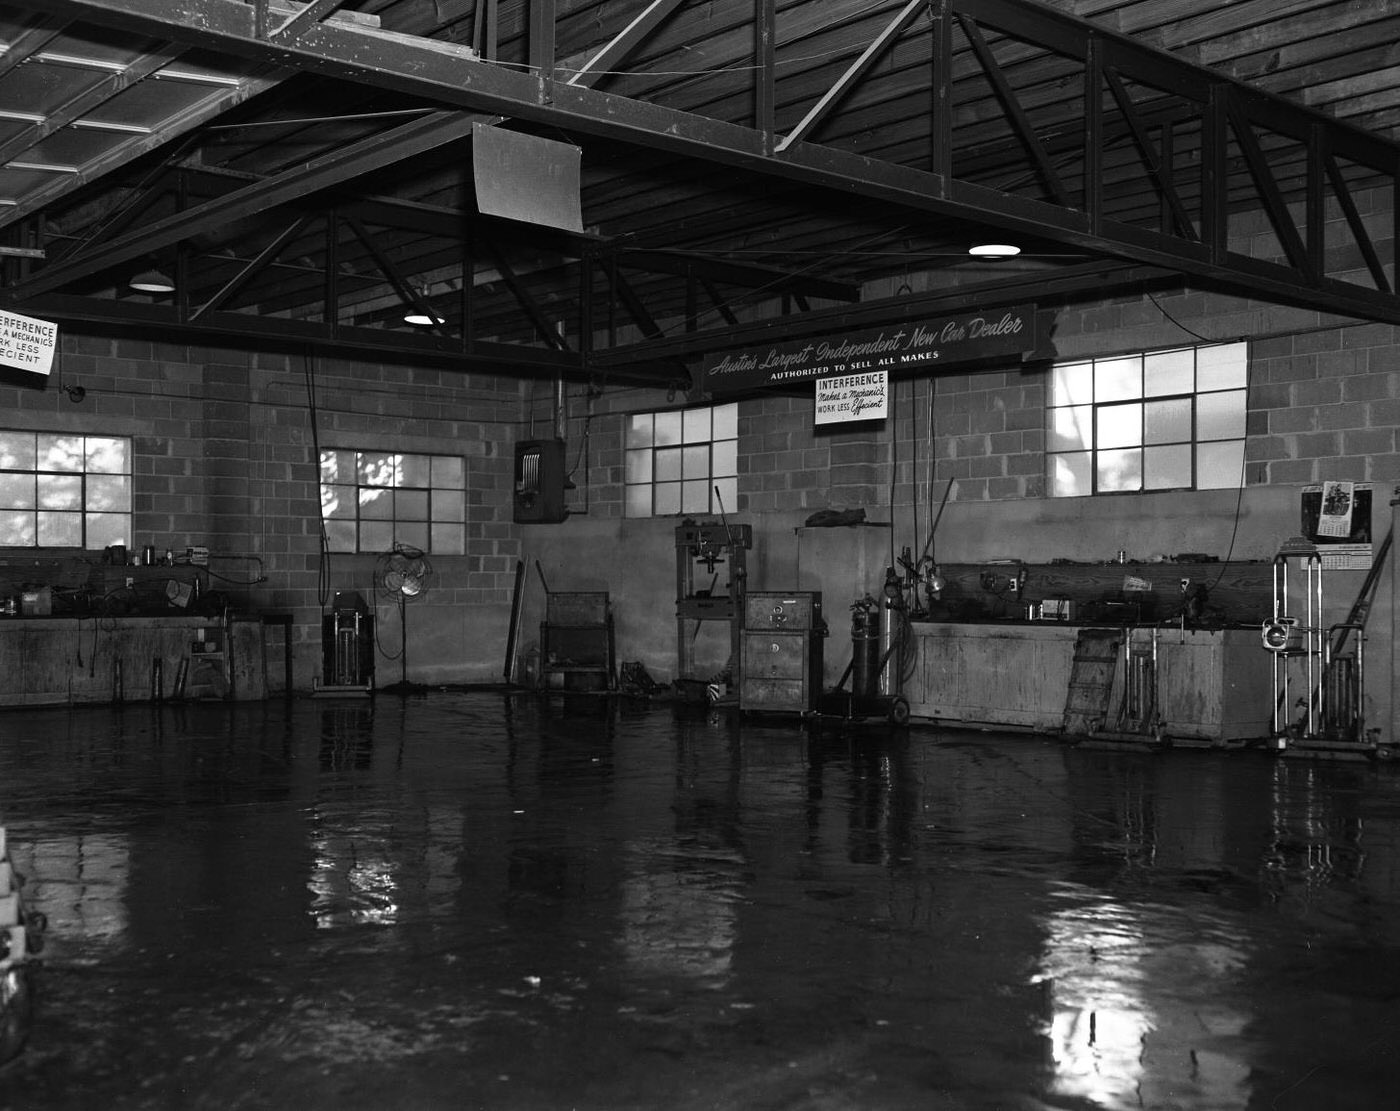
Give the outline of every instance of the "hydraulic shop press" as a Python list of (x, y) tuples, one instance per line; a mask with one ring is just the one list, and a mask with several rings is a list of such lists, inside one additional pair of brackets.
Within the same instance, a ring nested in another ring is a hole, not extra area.
[(727, 672), (729, 685), (738, 689), (746, 577), (746, 555), (752, 544), (752, 530), (750, 525), (687, 520), (677, 527), (675, 534), (677, 581), (677, 676), (680, 681), (704, 681), (696, 673), (696, 640), (706, 622), (728, 622), (728, 655), (720, 670)]

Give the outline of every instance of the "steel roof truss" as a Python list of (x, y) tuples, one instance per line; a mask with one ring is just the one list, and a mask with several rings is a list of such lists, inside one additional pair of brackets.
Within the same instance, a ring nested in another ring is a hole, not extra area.
[[(1103, 70), (1103, 78), (1127, 124), (1129, 131), (1162, 202), (1168, 211), (1177, 235), (1189, 240), (1198, 240), (1198, 235), (1184, 204), (1169, 175), (1169, 165), (1164, 160), (1158, 146), (1151, 141), (1145, 124), (1115, 68), (1105, 66)], [(1103, 150), (1101, 142), (1093, 142), (1088, 149), (1095, 152)], [(1095, 105), (1099, 102), (1096, 96), (1091, 98)]]
[[(1387, 277), (1383, 264), (1351, 194), (1350, 188), (1335, 157), (1328, 152), (1321, 157), (1326, 176), (1369, 271), (1378, 289), (1384, 292), (1392, 292), (1392, 287)], [(1320, 213), (1313, 226), (1320, 227), (1322, 223)], [(1317, 251), (1320, 256), (1324, 245), (1319, 241)], [(1317, 191), (1320, 200), (1320, 186)]]
[(208, 300), (188, 314), (188, 319), (192, 322), (209, 312), (219, 309), (255, 275), (265, 270), (291, 240), (298, 235), (311, 223), (313, 216), (308, 215), (297, 219), (272, 240), (229, 281)]
[(820, 124), (840, 101), (886, 53), (897, 38), (908, 26), (919, 12), (926, 8), (928, 0), (908, 0), (905, 6), (875, 37), (861, 54), (808, 111), (799, 123), (776, 144), (775, 151), (780, 152), (802, 140)]
[[(1359, 163), (1394, 190), (1400, 168), (1396, 145), (1159, 52), (1153, 52), (1069, 17), (1047, 17), (1045, 10), (1018, 0), (946, 0), (989, 64), (992, 56), (973, 20), (987, 17), (1014, 24), (1016, 37), (1082, 60), (1091, 34), (1108, 44), (1103, 59), (1125, 75), (1143, 69), (1138, 79), (1205, 103), (1202, 160), (1207, 189), (1202, 216), (1201, 244), (1167, 232), (1150, 232), (1077, 211), (1006, 80), (993, 65), (986, 69), (1057, 200), (1037, 201), (828, 146), (799, 141), (779, 154), (770, 153), (771, 137), (753, 128), (493, 66), (448, 43), (377, 35), (335, 20), (309, 25), (293, 45), (254, 39), (251, 9), (231, 3), (201, 5), (196, 22), (186, 0), (50, 0), (57, 12), (320, 73), (422, 96), (461, 108), (496, 113), (723, 164), (881, 202), (981, 222), (1188, 273), (1266, 296), (1311, 297), (1320, 309), (1400, 323), (1400, 300), (1362, 285), (1318, 274), (1289, 218), (1263, 151), (1244, 127), (1236, 133), (1268, 213), (1283, 237), (1288, 265), (1244, 257), (1227, 249), (1224, 147), (1233, 122), (1246, 119), (1307, 145), (1310, 135), (1324, 135), (1328, 150)], [(935, 74), (932, 102), (949, 92), (950, 74)], [(951, 138), (935, 134), (934, 149), (947, 148)]]
[(1010, 122), (1033, 161), (1043, 182), (1058, 204), (1067, 208), (1072, 206), (1069, 194), (1060, 175), (1013, 89), (1002, 72), (994, 54), (975, 22), (965, 15), (958, 14), (958, 21)]
[(570, 350), (570, 346), (555, 322), (550, 321), (536, 298), (529, 292), (497, 243), (489, 239), (482, 239), (487, 251), (491, 256), (503, 281), (511, 291), (520, 307), (525, 311), (537, 333), (548, 346), (560, 350)]
[(355, 143), (331, 155), (248, 186), (127, 235), (66, 264), (46, 268), (25, 284), (24, 295), (50, 291), (68, 282), (163, 247), (170, 246), (208, 226), (214, 226), (290, 202), (382, 166), (389, 165), (470, 135), (471, 119), (459, 112), (440, 111), (394, 128), (386, 134)]

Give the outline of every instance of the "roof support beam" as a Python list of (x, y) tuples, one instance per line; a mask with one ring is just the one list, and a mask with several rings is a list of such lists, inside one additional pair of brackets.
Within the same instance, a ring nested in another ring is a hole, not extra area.
[(202, 226), (236, 220), (247, 214), (286, 204), (345, 180), (351, 166), (358, 175), (470, 136), (472, 119), (459, 112), (441, 111), (400, 126), (388, 134), (353, 144), (336, 154), (263, 181), (112, 240), (60, 265), (47, 267), (23, 283), (22, 292), (26, 296), (57, 289), (64, 284), (174, 244), (199, 231)]
[[(1318, 140), (1336, 157), (1363, 167), (1400, 192), (1400, 147), (1060, 13), (1020, 0), (945, 0), (960, 26), (979, 34), (983, 25), (1083, 62), (1091, 34), (1102, 42), (1102, 64), (1144, 88), (1166, 89), (1201, 108), (1208, 190), (1200, 243), (1184, 237), (1171, 226), (1160, 230), (1117, 222), (1073, 207), (1051, 164), (1045, 169), (1056, 199), (1040, 202), (936, 173), (810, 142), (797, 142), (773, 152), (770, 135), (757, 128), (693, 114), (493, 65), (461, 47), (433, 40), (406, 40), (335, 20), (308, 25), (292, 44), (257, 38), (252, 7), (219, 0), (46, 0), (53, 13), (247, 57), (269, 65), (292, 67), (425, 97), (447, 106), (507, 116), (712, 162), (917, 211), (992, 224), (1008, 232), (1038, 236), (1088, 250), (1173, 269), (1250, 294), (1287, 300), (1305, 297), (1320, 310), (1400, 324), (1400, 300), (1390, 291), (1316, 273), (1288, 243), (1285, 261), (1264, 261), (1229, 250), (1225, 147), (1230, 132), (1252, 125), (1305, 145)], [(1270, 196), (1271, 178), (1255, 172), (1268, 214), (1283, 212)], [(951, 74), (934, 74), (934, 99), (947, 95)], [(931, 137), (935, 151), (948, 149), (952, 137), (938, 132)], [(945, 113), (932, 113), (932, 122), (946, 125)], [(1014, 100), (1014, 91), (1002, 83), (1001, 94)]]
[(895, 16), (867, 46), (860, 56), (837, 80), (808, 111), (792, 131), (777, 143), (775, 150), (779, 152), (802, 140), (828, 116), (833, 108), (863, 77), (884, 54), (919, 12), (925, 8), (928, 0), (908, 0), (903, 10)]

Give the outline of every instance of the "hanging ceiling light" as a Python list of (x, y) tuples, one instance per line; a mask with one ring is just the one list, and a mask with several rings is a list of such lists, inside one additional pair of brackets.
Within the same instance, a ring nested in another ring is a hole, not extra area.
[(1014, 245), (1004, 244), (987, 243), (975, 245), (969, 248), (968, 254), (978, 258), (995, 259), (1001, 259), (1013, 257), (1020, 254), (1020, 248)]
[(175, 283), (167, 276), (158, 270), (150, 269), (134, 275), (129, 282), (130, 287), (135, 290), (152, 293), (172, 293), (175, 289)]
[(445, 323), (445, 318), (436, 313), (429, 302), (429, 288), (425, 285), (416, 289), (418, 299), (424, 306), (427, 311), (420, 309), (416, 306), (410, 306), (403, 318), (405, 323), (417, 326), (435, 326)]

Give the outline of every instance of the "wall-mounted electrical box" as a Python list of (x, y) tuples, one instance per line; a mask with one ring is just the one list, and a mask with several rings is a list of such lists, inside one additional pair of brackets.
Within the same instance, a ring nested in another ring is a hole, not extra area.
[(517, 523), (556, 523), (565, 520), (569, 512), (564, 503), (565, 491), (569, 486), (565, 472), (565, 445), (562, 439), (520, 441), (515, 446), (514, 469), (513, 519)]

